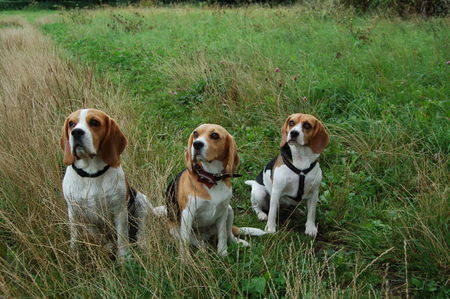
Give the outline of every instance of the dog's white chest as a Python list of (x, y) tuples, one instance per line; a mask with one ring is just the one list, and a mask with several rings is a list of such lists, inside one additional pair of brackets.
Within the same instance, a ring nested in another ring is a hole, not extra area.
[[(277, 168), (275, 173), (277, 184), (273, 183), (271, 177), (271, 171), (266, 171), (264, 174), (264, 182), (266, 189), (269, 194), (272, 194), (274, 188), (278, 188), (281, 189), (281, 204), (291, 204), (296, 205), (297, 201), (293, 200), (297, 195), (299, 187), (299, 175), (292, 172), (287, 166), (284, 165), (278, 168)], [(317, 167), (307, 174), (304, 179), (303, 192), (303, 198), (308, 198), (319, 186), (320, 182), (322, 178), (322, 173), (320, 167)]]
[(229, 187), (221, 181), (214, 186), (210, 189), (208, 189), (211, 199), (207, 200), (199, 197), (191, 196), (190, 201), (190, 206), (196, 210), (196, 215), (194, 221), (195, 226), (200, 227), (210, 226), (216, 223), (217, 219), (221, 217), (223, 213), (227, 213), (229, 204), (232, 196), (232, 188)]
[(88, 222), (99, 225), (111, 220), (116, 213), (123, 207), (126, 195), (126, 188), (123, 170), (120, 168), (110, 168), (106, 173), (99, 177), (93, 178), (80, 177), (71, 167), (68, 167), (63, 181), (63, 190), (65, 198), (69, 206), (71, 207), (75, 217), (84, 222)]

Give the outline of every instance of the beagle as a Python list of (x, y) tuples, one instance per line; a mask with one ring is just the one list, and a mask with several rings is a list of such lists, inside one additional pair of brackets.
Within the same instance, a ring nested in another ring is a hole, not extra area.
[(127, 144), (127, 139), (121, 131), (115, 121), (103, 112), (95, 109), (83, 109), (72, 113), (65, 120), (60, 141), (60, 145), (64, 152), (64, 163), (67, 167), (62, 184), (64, 196), (68, 206), (68, 213), (70, 225), (70, 247), (75, 248), (82, 227), (86, 229), (90, 236), (95, 237), (105, 236), (106, 245), (111, 249), (116, 246), (119, 257), (127, 256), (129, 252), (129, 241), (136, 241), (138, 230), (147, 211), (151, 207), (146, 196), (133, 189), (128, 183), (120, 163), (120, 156)]
[(246, 184), (252, 186), (251, 197), (252, 207), (260, 220), (267, 221), (265, 231), (273, 234), (276, 230), (276, 221), (279, 205), (295, 208), (303, 198), (307, 201), (308, 210), (305, 234), (315, 237), (318, 231), (315, 222), (315, 215), (320, 183), (322, 178), (322, 172), (317, 161), (319, 156), (329, 143), (329, 135), (321, 122), (312, 115), (298, 113), (288, 116), (282, 128), (282, 138), (280, 146), (280, 154), (269, 162), (255, 180), (246, 181)]
[(233, 226), (234, 214), (230, 204), (232, 192), (231, 178), (236, 177), (235, 171), (239, 161), (236, 144), (233, 137), (221, 126), (213, 124), (203, 124), (196, 128), (189, 137), (187, 149), (185, 155), (186, 167), (169, 185), (166, 192), (167, 208), (159, 207), (154, 209), (155, 214), (168, 214), (171, 226), (171, 233), (178, 238), (185, 244), (199, 245), (209, 240), (213, 235), (218, 237), (217, 250), (220, 255), (227, 255), (227, 244), (238, 242), (248, 246), (247, 242), (236, 238), (239, 234), (256, 235), (263, 235), (264, 231), (254, 228), (240, 228)]

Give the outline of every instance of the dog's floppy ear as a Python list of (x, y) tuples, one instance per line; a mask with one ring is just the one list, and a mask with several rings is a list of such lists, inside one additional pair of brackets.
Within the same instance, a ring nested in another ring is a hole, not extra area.
[(282, 125), (281, 134), (281, 139), (280, 148), (284, 146), (285, 145), (287, 141), (288, 129), (290, 119), (290, 115), (286, 120), (283, 126)]
[(117, 124), (111, 117), (107, 117), (106, 124), (107, 122), (107, 131), (103, 140), (101, 144), (100, 150), (101, 156), (104, 162), (109, 165), (113, 167), (118, 167), (120, 164), (120, 156), (124, 150), (127, 144), (127, 140)]
[(228, 152), (227, 163), (225, 168), (225, 172), (228, 174), (233, 174), (236, 170), (239, 163), (239, 158), (237, 150), (237, 146), (235, 141), (233, 137), (229, 134), (228, 134), (227, 138)]
[(314, 133), (312, 137), (309, 142), (309, 145), (314, 153), (319, 154), (328, 146), (329, 142), (329, 135), (324, 126), (319, 120), (316, 120), (316, 123)]
[(75, 159), (75, 158), (71, 151), (69, 141), (69, 131), (68, 133), (69, 125), (69, 117), (67, 117), (65, 121), (65, 123), (62, 128), (62, 132), (60, 140), (60, 145), (62, 149), (64, 152), (64, 156), (63, 161), (65, 165), (70, 165), (74, 163)]
[(185, 154), (186, 169), (187, 168), (189, 172), (193, 172), (192, 171), (193, 164), (191, 150), (192, 152), (192, 146), (194, 138), (193, 134), (192, 132), (188, 140), (188, 145)]

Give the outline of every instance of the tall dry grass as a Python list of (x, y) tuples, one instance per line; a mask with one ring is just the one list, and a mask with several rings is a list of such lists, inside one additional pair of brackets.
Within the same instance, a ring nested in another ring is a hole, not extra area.
[[(52, 292), (52, 283), (72, 285), (72, 278), (88, 285), (93, 270), (111, 266), (109, 260), (104, 256), (94, 254), (98, 249), (95, 245), (87, 246), (88, 256), (94, 258), (86, 263), (85, 257), (75, 256), (68, 251), (66, 206), (61, 193), (61, 185), (64, 169), (58, 144), (62, 124), (66, 115), (75, 110), (88, 107), (94, 107), (105, 111), (116, 118), (131, 142), (124, 161), (130, 160), (136, 152), (134, 148), (141, 147), (151, 156), (151, 147), (147, 144), (135, 144), (133, 136), (136, 132), (134, 121), (135, 117), (122, 93), (114, 88), (107, 81), (98, 81), (90, 70), (58, 57), (57, 51), (51, 41), (23, 19), (18, 16), (1, 20), (3, 27), (0, 31), (0, 140), (0, 185), (1, 197), (0, 208), (1, 266), (0, 293), (12, 296), (43, 296)], [(148, 167), (144, 169), (127, 164), (131, 179), (140, 178), (135, 185), (154, 197), (158, 192), (149, 193), (148, 183), (155, 169)], [(61, 281), (56, 282), (57, 276)]]

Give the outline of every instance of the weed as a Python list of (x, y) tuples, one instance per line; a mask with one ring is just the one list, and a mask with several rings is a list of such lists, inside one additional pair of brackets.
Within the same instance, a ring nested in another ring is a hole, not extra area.
[(142, 31), (144, 27), (145, 23), (143, 17), (144, 16), (137, 12), (133, 12), (133, 17), (127, 17), (123, 15), (119, 14), (111, 14), (111, 21), (112, 22), (108, 23), (108, 27), (112, 29), (114, 31), (122, 30), (128, 33), (137, 33)]
[(69, 21), (75, 23), (73, 24), (78, 24), (85, 25), (90, 23), (91, 22), (91, 18), (88, 10), (86, 9), (75, 8), (73, 9), (65, 10), (64, 15)]

